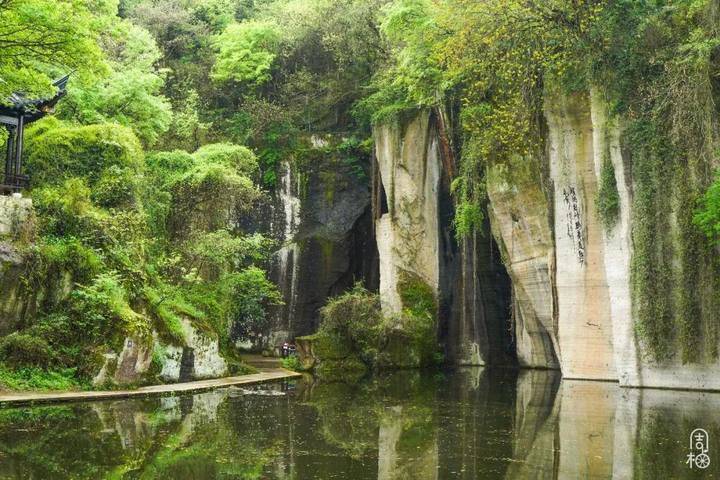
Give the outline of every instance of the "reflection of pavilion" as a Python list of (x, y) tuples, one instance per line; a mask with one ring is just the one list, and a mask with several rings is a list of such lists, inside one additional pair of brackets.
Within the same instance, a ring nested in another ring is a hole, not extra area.
[(17, 192), (28, 185), (28, 177), (22, 173), (22, 159), (24, 127), (29, 124), (53, 112), (56, 104), (66, 93), (66, 88), (69, 78), (69, 74), (53, 82), (53, 86), (57, 88), (57, 92), (52, 97), (36, 99), (31, 99), (18, 92), (14, 93), (4, 102), (0, 104), (0, 123), (4, 125), (8, 131), (7, 148), (3, 182), (0, 187), (3, 193)]

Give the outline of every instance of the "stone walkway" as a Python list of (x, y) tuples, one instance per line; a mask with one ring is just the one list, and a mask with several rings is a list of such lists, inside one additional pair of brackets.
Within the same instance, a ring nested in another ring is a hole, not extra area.
[(48, 392), (30, 392), (4, 393), (0, 394), (0, 406), (63, 402), (141, 397), (155, 395), (172, 395), (190, 392), (209, 390), (222, 387), (262, 383), (277, 380), (300, 377), (301, 374), (277, 367), (270, 369), (263, 368), (259, 373), (246, 375), (196, 381), (183, 383), (156, 385), (143, 387), (132, 390), (100, 391)]

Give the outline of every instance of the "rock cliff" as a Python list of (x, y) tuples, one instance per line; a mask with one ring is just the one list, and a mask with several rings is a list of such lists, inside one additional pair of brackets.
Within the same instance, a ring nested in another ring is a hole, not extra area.
[[(717, 360), (719, 308), (713, 285), (720, 285), (717, 251), (705, 251), (692, 230), (693, 192), (703, 191), (708, 181), (702, 174), (716, 167), (699, 160), (663, 160), (658, 152), (645, 153), (643, 145), (628, 130), (622, 117), (614, 116), (598, 91), (568, 95), (547, 90), (544, 101), (543, 144), (537, 153), (487, 166), (487, 224), (472, 236), (456, 242), (446, 211), (452, 207), (450, 162), (436, 112), (420, 112), (408, 121), (377, 126), (374, 131), (378, 174), (375, 187), (375, 225), (380, 264), (380, 293), (384, 311), (391, 316), (402, 309), (397, 283), (402, 272), (412, 272), (433, 289), (439, 300), (439, 335), (452, 362), (463, 364), (509, 363), (508, 350), (514, 350), (519, 366), (560, 369), (565, 378), (616, 380), (622, 385), (698, 389), (720, 389), (720, 364)], [(665, 356), (658, 357), (656, 343), (663, 342)], [(664, 321), (670, 324), (663, 335), (656, 324)], [(657, 311), (666, 316), (657, 320), (647, 313)], [(710, 255), (705, 262), (689, 253)], [(683, 285), (695, 285), (696, 292), (688, 293)], [(505, 268), (499, 267), (493, 256), (501, 258)]]
[(505, 270), (500, 263), (500, 253), (489, 232), (489, 223), (484, 225), (485, 229), (470, 238), (457, 242), (452, 225), (453, 203), (450, 190), (452, 159), (444, 158), (449, 150), (443, 146), (442, 124), (439, 111), (426, 111), (405, 122), (380, 125), (374, 131), (376, 154), (376, 178), (374, 182), (374, 214), (380, 266), (380, 294), (383, 312), (387, 316), (397, 315), (403, 308), (400, 289), (402, 277), (410, 275), (419, 279), (435, 292), (438, 302), (438, 338), (444, 344), (446, 355), (455, 363), (479, 365), (512, 362), (511, 341), (507, 333), (510, 325), (507, 304), (509, 297), (509, 283)]
[(345, 291), (358, 281), (363, 281), (371, 289), (377, 284), (377, 256), (372, 234), (369, 185), (361, 163), (368, 159), (356, 159), (356, 164), (350, 164), (348, 158), (335, 152), (339, 138), (312, 136), (308, 155), (312, 158), (302, 169), (290, 161), (283, 162), (273, 204), (273, 220), (270, 230), (282, 245), (273, 257), (272, 276), (283, 293), (284, 303), (275, 313), (270, 335), (266, 340), (266, 347), (272, 347), (285, 340), (313, 333), (317, 328), (319, 321), (319, 310), (329, 298)]

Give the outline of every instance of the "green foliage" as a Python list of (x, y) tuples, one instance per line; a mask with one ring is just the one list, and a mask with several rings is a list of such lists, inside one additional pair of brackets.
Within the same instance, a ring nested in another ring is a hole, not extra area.
[(80, 281), (88, 280), (101, 271), (104, 266), (103, 258), (98, 252), (84, 245), (78, 238), (71, 236), (64, 237), (45, 237), (41, 243), (35, 245), (29, 252), (27, 275), (25, 276), (26, 288), (28, 292), (43, 288), (49, 288), (52, 284), (53, 280), (57, 281), (66, 272), (72, 273), (72, 277)]
[(340, 350), (344, 352), (343, 358), (353, 354), (358, 355), (366, 364), (372, 365), (377, 355), (382, 319), (379, 296), (364, 289), (361, 284), (356, 284), (352, 290), (330, 300), (321, 310), (321, 322), (318, 334), (326, 336), (332, 346), (339, 346)]
[[(177, 235), (195, 229), (212, 231), (223, 227), (229, 223), (231, 217), (237, 209), (248, 209), (260, 194), (251, 179), (237, 173), (235, 168), (222, 164), (196, 162), (191, 169), (178, 177), (171, 188), (173, 199), (171, 223), (173, 232)], [(188, 238), (188, 232), (181, 235)]]
[(298, 372), (304, 371), (300, 361), (296, 355), (290, 355), (290, 356), (283, 358), (281, 363), (283, 368), (293, 371)]
[(266, 332), (269, 326), (269, 319), (267, 313), (268, 307), (282, 305), (282, 297), (276, 286), (268, 280), (265, 272), (258, 267), (249, 267), (235, 274), (231, 280), (231, 289), (232, 301), (230, 307), (230, 318), (233, 323), (234, 335), (239, 337), (252, 336)]
[(667, 236), (657, 233), (670, 231), (668, 212), (670, 208), (669, 198), (661, 192), (670, 181), (671, 177), (670, 166), (662, 161), (668, 145), (659, 140), (652, 125), (646, 124), (635, 124), (633, 133), (634, 143), (638, 148), (633, 167), (633, 175), (637, 180), (635, 190), (635, 200), (633, 206), (633, 239), (634, 251), (631, 260), (631, 287), (634, 300), (633, 307), (636, 320), (636, 330), (651, 358), (661, 361), (670, 357), (675, 336), (673, 321), (675, 308), (673, 296), (667, 294), (672, 291), (672, 272), (670, 262), (673, 254), (672, 245)]
[(52, 80), (74, 68), (80, 69), (78, 75), (93, 74), (103, 70), (102, 56), (97, 41), (98, 33), (102, 23), (88, 3), (82, 0), (14, 0), (0, 2), (0, 100), (4, 102), (12, 92), (22, 91), (33, 97), (44, 96), (53, 93)]
[(359, 283), (350, 291), (330, 300), (321, 310), (321, 323), (317, 334), (305, 338), (312, 342), (313, 353), (319, 360), (319, 372), (323, 377), (338, 380), (357, 380), (370, 368), (409, 368), (432, 365), (436, 361), (438, 350), (435, 330), (436, 326), (437, 304), (433, 291), (427, 284), (417, 277), (405, 272), (397, 286), (403, 303), (403, 313), (397, 317), (383, 318), (378, 295), (367, 291)]
[(193, 166), (195, 159), (189, 152), (179, 150), (169, 151), (156, 152), (149, 155), (146, 160), (147, 168), (152, 172), (153, 176), (164, 185), (170, 184), (175, 176), (185, 173)]
[(88, 384), (77, 381), (75, 369), (53, 370), (45, 370), (33, 367), (21, 368), (8, 368), (4, 365), (0, 364), (0, 385), (4, 389), (22, 391), (62, 390), (63, 391), (74, 390), (82, 388), (87, 388)]
[(191, 319), (204, 319), (205, 315), (194, 306), (189, 303), (183, 298), (180, 290), (169, 285), (162, 285), (158, 287), (146, 286), (143, 291), (143, 295), (147, 303), (148, 310), (156, 320), (155, 325), (156, 329), (163, 338), (170, 343), (178, 345), (185, 345), (186, 341), (184, 329), (182, 323), (182, 316)]
[(132, 130), (118, 125), (105, 124), (82, 126), (76, 126), (61, 124), (54, 124), (54, 128), (40, 123), (27, 131), (27, 151), (26, 168), (34, 185), (57, 184), (65, 179), (75, 176), (86, 177), (91, 185), (98, 181), (106, 169), (113, 166), (123, 169), (128, 169), (138, 176), (142, 170), (144, 162), (144, 155), (140, 144)]
[(105, 49), (110, 69), (109, 74), (101, 77), (75, 80), (70, 84), (68, 98), (61, 102), (60, 116), (85, 124), (100, 123), (116, 123), (130, 128), (145, 145), (154, 145), (161, 134), (168, 130), (172, 115), (170, 104), (161, 91), (164, 84), (163, 76), (156, 66), (161, 54), (154, 40), (148, 31), (127, 21), (116, 19), (111, 23), (110, 30), (103, 33)]
[(438, 305), (433, 289), (417, 275), (406, 271), (401, 271), (397, 286), (403, 306), (403, 313), (399, 318), (391, 319), (390, 327), (394, 334), (389, 336), (387, 352), (389, 360), (384, 360), (391, 365), (426, 366), (431, 365), (435, 362), (438, 351), (437, 336), (436, 332), (437, 324)]
[(604, 158), (601, 168), (596, 203), (597, 213), (605, 229), (609, 231), (614, 227), (618, 219), (620, 211), (620, 201), (617, 186), (614, 166), (609, 158)]
[(437, 21), (436, 11), (437, 5), (427, 0), (401, 0), (387, 3), (383, 8), (383, 17), (380, 28), (393, 50), (391, 66), (377, 74), (372, 83), (373, 93), (362, 101), (356, 109), (356, 113), (368, 117), (375, 123), (396, 119), (406, 111), (438, 104), (444, 83), (444, 73), (438, 57), (434, 51), (436, 47), (443, 39), (444, 33)]
[(130, 335), (141, 337), (150, 333), (146, 319), (134, 311), (128, 303), (128, 295), (117, 274), (111, 273), (101, 273), (88, 286), (80, 286), (71, 293), (72, 305), (77, 318), (82, 318), (86, 328), (86, 335), (95, 338), (105, 335), (112, 338), (114, 333), (119, 336)]
[(233, 23), (219, 36), (216, 44), (217, 52), (217, 60), (214, 67), (213, 74), (214, 79), (222, 82), (231, 80), (253, 86), (259, 86), (268, 81), (271, 77), (270, 71), (277, 54), (275, 52), (281, 39), (276, 26), (266, 22), (246, 21), (241, 23)]
[(0, 342), (0, 359), (9, 365), (16, 367), (33, 367), (44, 368), (50, 365), (53, 359), (53, 355), (47, 342), (41, 338), (22, 333), (15, 332), (1, 339)]
[(465, 202), (457, 203), (453, 224), (457, 237), (462, 238), (467, 236), (474, 232), (479, 230), (483, 223), (484, 215), (481, 206), (473, 203)]
[(247, 147), (226, 143), (218, 143), (214, 144), (208, 144), (201, 147), (192, 155), (197, 163), (210, 163), (222, 165), (233, 168), (240, 174), (251, 177), (257, 172), (258, 166), (255, 155)]
[(720, 171), (716, 175), (716, 179), (701, 198), (699, 207), (695, 213), (693, 221), (703, 232), (707, 237), (717, 245), (720, 245)]
[(418, 276), (406, 271), (402, 271), (398, 283), (398, 290), (404, 308), (414, 316), (427, 316), (432, 318), (436, 317), (438, 307), (434, 292), (431, 287)]

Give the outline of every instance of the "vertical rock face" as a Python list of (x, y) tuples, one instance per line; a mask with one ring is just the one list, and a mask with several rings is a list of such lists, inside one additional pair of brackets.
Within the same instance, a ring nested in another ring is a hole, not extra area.
[(599, 166), (606, 151), (605, 125), (594, 125), (591, 118), (589, 98), (582, 96), (547, 98), (545, 111), (549, 129), (548, 147), (551, 179), (553, 184), (554, 233), (556, 264), (555, 282), (558, 300), (557, 316), (559, 352), (563, 376), (568, 378), (617, 379), (613, 354), (613, 335), (608, 285), (605, 267), (606, 247), (595, 204), (598, 188)]
[(438, 139), (430, 124), (430, 114), (424, 113), (414, 118), (402, 128), (397, 124), (384, 125), (376, 128), (374, 133), (378, 166), (388, 212), (383, 212), (376, 222), (376, 235), (380, 264), (380, 292), (383, 311), (387, 314), (397, 314), (403, 309), (398, 288), (399, 277), (403, 271), (415, 274), (435, 291), (439, 291), (441, 270), (440, 255), (439, 195), (441, 176), (441, 163)]
[(506, 271), (502, 265), (498, 248), (489, 232), (489, 224), (485, 223), (484, 230), (457, 242), (452, 225), (454, 205), (450, 192), (451, 159), (447, 158), (449, 148), (443, 148), (442, 124), (437, 113), (424, 111), (402, 124), (396, 122), (375, 127), (374, 132), (377, 176), (374, 187), (374, 210), (376, 239), (380, 262), (380, 296), (384, 314), (390, 316), (400, 313), (403, 307), (398, 285), (403, 274), (419, 278), (435, 292), (439, 306), (438, 336), (445, 348), (449, 360), (457, 364), (476, 365), (513, 362), (514, 352), (508, 335), (510, 286)]
[[(442, 291), (450, 293), (452, 303), (449, 311), (440, 314), (449, 320), (444, 325), (444, 336), (448, 358), (460, 365), (503, 364), (515, 364), (517, 360), (514, 341), (509, 333), (512, 327), (510, 306), (511, 300), (511, 283), (506, 270), (502, 264), (501, 253), (490, 231), (489, 222), (486, 218), (481, 231), (477, 231), (459, 241), (456, 249), (452, 251), (450, 267), (443, 276), (444, 283)], [(455, 243), (447, 242), (454, 247)]]
[(272, 232), (283, 244), (274, 257), (272, 275), (284, 296), (284, 305), (277, 309), (269, 339), (265, 339), (266, 347), (271, 347), (285, 340), (312, 333), (317, 329), (320, 309), (329, 298), (345, 291), (357, 281), (364, 280), (369, 289), (374, 287), (377, 258), (371, 232), (370, 191), (367, 179), (360, 177), (360, 173), (341, 161), (324, 157), (323, 150), (338, 139), (313, 137), (311, 143), (319, 158), (302, 169), (302, 175), (288, 161), (281, 166), (274, 210)]
[[(546, 137), (545, 154), (490, 167), (487, 176), (490, 216), (494, 235), (501, 247), (513, 284), (513, 315), (519, 364), (528, 366), (560, 368), (565, 378), (620, 380), (621, 385), (701, 389), (720, 389), (720, 363), (716, 360), (683, 364), (677, 338), (667, 338), (672, 354), (660, 361), (652, 360), (639, 333), (637, 306), (659, 301), (645, 296), (648, 292), (632, 290), (632, 266), (637, 253), (633, 238), (648, 212), (638, 212), (633, 192), (638, 189), (638, 182), (655, 182), (648, 172), (637, 170), (633, 160), (635, 146), (624, 140), (620, 120), (609, 115), (607, 105), (595, 90), (585, 94), (565, 95), (547, 94), (545, 102)], [(698, 189), (698, 181), (690, 163), (672, 165), (672, 181), (657, 186), (659, 195), (667, 198), (667, 209), (650, 208), (650, 215), (663, 218), (667, 229), (654, 231), (655, 241), (670, 245), (663, 251), (667, 280), (667, 290), (661, 293), (674, 310), (669, 321), (698, 323), (698, 336), (711, 335), (717, 315), (711, 311), (707, 285), (713, 284), (713, 267), (702, 265), (696, 274), (704, 284), (695, 315), (681, 312), (684, 268), (682, 254), (688, 234), (679, 230), (690, 214), (681, 208), (682, 191)], [(609, 186), (615, 193), (616, 207), (612, 221), (601, 221), (599, 184), (609, 180), (602, 173), (605, 167), (613, 170)], [(682, 187), (672, 183), (685, 181)]]
[(556, 304), (554, 286), (555, 256), (550, 204), (542, 185), (543, 171), (540, 159), (531, 158), (527, 159), (519, 158), (509, 168), (504, 165), (493, 165), (488, 172), (488, 196), (490, 201), (489, 210), (493, 233), (501, 247), (504, 260), (512, 281), (512, 311), (518, 362), (523, 367), (559, 368), (557, 356), (558, 346), (557, 341)]
[(26, 268), (25, 261), (18, 246), (17, 239), (27, 236), (32, 236), (33, 223), (32, 204), (31, 199), (12, 196), (0, 196), (0, 252), (0, 335), (6, 335), (19, 328), (27, 317), (32, 317), (38, 301), (42, 299), (46, 292), (35, 292), (35, 295), (24, 295), (22, 287)]
[[(545, 116), (547, 123), (546, 154), (538, 158), (516, 158), (508, 165), (497, 165), (490, 168), (488, 175), (488, 191), (493, 232), (503, 247), (507, 266), (513, 281), (513, 310), (518, 356), (521, 365), (562, 369), (564, 378), (618, 379), (616, 352), (618, 356), (634, 356), (634, 346), (627, 342), (632, 336), (629, 288), (629, 196), (619, 144), (619, 127), (609, 122), (602, 103), (594, 93), (591, 99), (588, 95), (564, 96), (548, 96), (545, 103)], [(597, 213), (598, 180), (603, 160), (611, 159), (617, 173), (621, 217), (610, 232), (603, 229)]]

